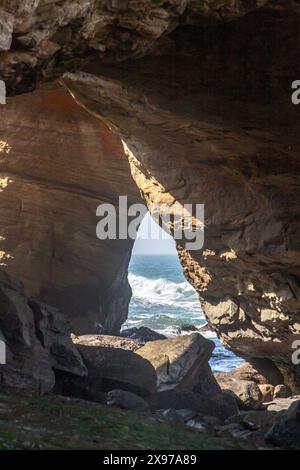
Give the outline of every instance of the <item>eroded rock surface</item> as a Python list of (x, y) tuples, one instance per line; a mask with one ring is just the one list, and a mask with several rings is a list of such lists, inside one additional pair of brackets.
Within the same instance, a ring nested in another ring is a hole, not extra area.
[(118, 336), (104, 335), (83, 335), (78, 337), (77, 336), (73, 337), (73, 341), (75, 345), (87, 346), (94, 347), (101, 347), (125, 349), (125, 350), (134, 351), (142, 346), (136, 341), (132, 339)]
[(144, 55), (155, 49), (157, 41), (171, 32), (180, 24), (193, 24), (226, 22), (239, 17), (266, 4), (269, 0), (235, 0), (228, 2), (217, 0), (170, 0), (166, 3), (162, 0), (107, 0), (103, 1), (95, 0), (74, 1), (68, 0), (27, 0), (21, 2), (17, 0), (0, 0), (0, 75), (6, 81), (11, 92), (29, 90), (34, 88), (38, 80), (55, 76), (64, 71), (84, 66), (88, 57), (99, 63), (106, 61), (114, 62)]
[(209, 417), (216, 417), (222, 421), (239, 413), (239, 412), (235, 398), (231, 395), (225, 392), (213, 393), (209, 395), (203, 395), (186, 390), (168, 390), (170, 391), (159, 392), (152, 395), (148, 398), (149, 403), (152, 410), (164, 410), (168, 409), (177, 410), (182, 410), (187, 408), (204, 416)]
[(119, 142), (101, 122), (87, 113), (59, 86), (51, 85), (33, 93), (9, 99), (7, 104), (0, 107), (0, 263), (5, 270), (23, 282), (26, 294), (58, 308), (70, 319), (73, 333), (118, 333), (121, 325), (126, 318), (131, 292), (127, 278), (127, 269), (133, 240), (124, 240), (116, 243), (112, 240), (99, 240), (96, 235), (96, 209), (100, 203), (111, 203), (117, 207), (119, 195), (128, 195), (129, 204), (139, 200), (138, 192), (132, 182), (129, 166)]
[[(20, 2), (1, 0), (0, 5), (0, 74), (11, 94), (32, 90), (38, 81), (52, 79), (66, 70), (85, 71), (66, 75), (62, 81), (80, 104), (93, 114), (89, 115), (60, 90), (47, 88), (26, 96), (15, 98), (1, 112), (0, 158), (1, 162), (0, 257), (5, 269), (23, 280), (26, 292), (59, 307), (71, 320), (74, 329), (82, 333), (103, 330), (115, 334), (126, 317), (130, 293), (126, 276), (132, 242), (98, 244), (94, 234), (96, 204), (105, 201), (116, 203), (116, 194), (130, 194), (132, 202), (138, 199), (123, 151), (95, 116), (106, 122), (121, 140), (136, 183), (151, 212), (154, 204), (169, 206), (174, 213), (184, 204), (205, 204), (205, 244), (202, 250), (189, 250), (178, 242), (178, 252), (187, 278), (198, 292), (209, 325), (228, 347), (244, 357), (269, 358), (280, 370), (287, 385), (294, 391), (300, 388), (299, 367), (291, 361), (293, 341), (300, 338), (299, 303), (299, 156), (300, 152), (299, 109), (291, 103), (291, 83), (299, 77), (299, 2), (292, 0), (174, 1), (165, 2), (105, 1), (63, 2), (30, 1)], [(110, 158), (100, 151), (101, 143), (108, 146)], [(148, 55), (138, 61), (127, 60)]]
[(287, 411), (286, 411), (279, 417), (277, 421), (268, 432), (266, 435), (266, 442), (273, 445), (277, 446), (281, 446), (286, 449), (300, 449), (300, 401), (298, 400), (291, 404)]
[[(264, 8), (218, 30), (185, 29), (174, 33), (183, 50), (195, 53), (193, 57), (164, 57), (148, 58), (122, 66), (103, 69), (93, 65), (86, 68), (89, 73), (67, 74), (62, 81), (85, 107), (105, 119), (122, 139), (137, 184), (150, 210), (156, 205), (166, 204), (175, 215), (184, 203), (205, 205), (205, 242), (202, 250), (186, 250), (184, 244), (178, 243), (178, 251), (186, 276), (198, 292), (210, 327), (215, 330), (225, 345), (244, 357), (268, 358), (274, 361), (284, 375), (286, 384), (294, 390), (299, 389), (299, 368), (292, 363), (293, 342), (299, 338), (299, 199), (299, 109), (291, 103), (291, 85), (299, 71), (298, 48), (295, 44), (299, 22), (299, 5), (293, 3), (271, 2), (278, 7), (275, 14)], [(198, 49), (193, 47), (196, 36), (199, 44)], [(255, 36), (250, 44), (249, 39), (255, 29)]]
[(64, 316), (57, 310), (51, 307), (33, 300), (29, 302), (23, 290), (21, 283), (11, 278), (1, 270), (0, 275), (0, 325), (1, 339), (5, 344), (5, 363), (0, 365), (0, 386), (10, 387), (33, 390), (41, 394), (52, 391), (55, 384), (55, 376), (54, 371), (61, 371), (81, 377), (87, 375), (87, 370), (80, 355), (70, 337), (70, 325)]
[(179, 336), (171, 339), (151, 341), (136, 351), (136, 354), (147, 360), (155, 368), (157, 375), (157, 387), (158, 391), (172, 390), (177, 388), (182, 389), (193, 390), (201, 379), (202, 370), (207, 375), (206, 367), (214, 348), (214, 343), (204, 338), (198, 333), (193, 333), (189, 335)]
[(155, 331), (154, 331), (147, 327), (131, 327), (133, 328), (128, 328), (122, 331), (121, 335), (124, 337), (129, 338), (141, 344), (145, 344), (150, 341), (154, 341), (159, 340), (166, 339), (168, 338), (164, 335)]
[[(94, 394), (98, 392), (108, 392), (113, 389), (119, 389), (135, 393), (143, 397), (149, 395), (155, 391), (156, 387), (156, 373), (154, 368), (151, 363), (133, 352), (128, 350), (115, 347), (105, 347), (77, 345), (78, 350), (83, 359), (88, 371), (88, 377), (81, 380), (76, 379), (76, 383), (80, 382), (93, 390)], [(67, 376), (66, 382), (69, 382)]]
[(22, 291), (21, 285), (8, 277), (6, 273), (0, 271), (0, 327), (6, 346), (6, 353), (5, 364), (1, 365), (0, 370), (0, 384), (3, 386), (14, 387), (24, 389), (33, 389), (43, 393), (52, 390), (55, 381), (52, 366), (52, 361), (48, 350), (42, 346), (36, 335), (34, 323), (34, 315), (27, 302), (27, 299)]
[(52, 367), (57, 370), (68, 372), (80, 376), (86, 376), (88, 372), (81, 357), (71, 339), (71, 330), (69, 322), (66, 319), (57, 309), (35, 301), (30, 301), (29, 304), (34, 314), (34, 322), (36, 335), (42, 346), (49, 351), (52, 361)]

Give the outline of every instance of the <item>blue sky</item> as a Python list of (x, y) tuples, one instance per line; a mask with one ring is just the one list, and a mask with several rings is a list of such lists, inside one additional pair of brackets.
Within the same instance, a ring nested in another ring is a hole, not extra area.
[(132, 253), (134, 255), (138, 254), (141, 255), (168, 255), (177, 254), (173, 238), (161, 229), (160, 226), (155, 223), (149, 213), (147, 213), (142, 222), (139, 229), (137, 239), (136, 239)]

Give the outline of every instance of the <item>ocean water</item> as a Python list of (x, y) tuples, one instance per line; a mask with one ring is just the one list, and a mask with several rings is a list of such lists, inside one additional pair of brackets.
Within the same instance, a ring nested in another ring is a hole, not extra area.
[[(188, 333), (180, 328), (186, 323), (198, 327), (205, 325), (206, 321), (202, 312), (197, 294), (193, 288), (185, 279), (177, 256), (169, 255), (133, 255), (129, 267), (129, 280), (133, 293), (129, 308), (129, 314), (128, 319), (123, 328), (146, 326), (169, 337)], [(201, 333), (215, 342), (216, 346), (210, 361), (213, 372), (219, 372), (232, 370), (243, 361), (231, 352), (225, 349), (214, 333), (208, 331)]]

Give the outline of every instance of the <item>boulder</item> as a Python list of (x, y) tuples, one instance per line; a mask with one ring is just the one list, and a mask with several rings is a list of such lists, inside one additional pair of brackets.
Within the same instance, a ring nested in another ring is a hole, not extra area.
[(134, 351), (142, 346), (140, 343), (132, 339), (117, 336), (105, 335), (85, 335), (77, 336), (73, 335), (73, 343), (77, 345), (103, 347), (124, 349), (125, 350)]
[(93, 346), (88, 346), (77, 344), (78, 349), (88, 370), (88, 376), (86, 380), (87, 385), (102, 392), (108, 392), (113, 389), (119, 389), (132, 392), (144, 397), (152, 393), (156, 390), (156, 372), (150, 362), (136, 354), (132, 351), (118, 348), (114, 348)]
[(144, 412), (149, 411), (149, 405), (144, 399), (137, 395), (133, 393), (127, 391), (121, 390), (111, 390), (107, 395), (107, 405), (112, 406), (117, 406), (124, 409), (129, 410)]
[(209, 363), (207, 363), (202, 368), (194, 387), (193, 386), (193, 391), (204, 395), (214, 395), (220, 392), (221, 392), (221, 388), (213, 374), (210, 367)]
[(275, 386), (268, 384), (258, 384), (258, 387), (262, 394), (262, 402), (265, 403), (271, 402), (273, 399)]
[(85, 376), (81, 377), (67, 372), (63, 372), (59, 370), (55, 370), (55, 376), (56, 380), (55, 384), (54, 393), (58, 395), (86, 400), (103, 404), (106, 404), (107, 400), (107, 395), (102, 389), (102, 384), (101, 380), (94, 380)]
[(288, 398), (278, 398), (273, 400), (267, 407), (267, 411), (271, 412), (275, 412), (278, 413), (287, 411), (290, 406), (295, 402), (299, 400), (300, 400), (300, 395), (296, 396), (295, 396)]
[(23, 293), (21, 284), (9, 278), (7, 274), (0, 272), (0, 328), (2, 333), (2, 337), (6, 345), (6, 364), (0, 366), (0, 384), (6, 386), (24, 389), (31, 389), (43, 393), (53, 390), (55, 377), (52, 368), (52, 362), (48, 350), (43, 347), (36, 335), (33, 311), (28, 307), (27, 299)]
[(276, 398), (285, 397), (291, 396), (291, 390), (284, 383), (284, 378), (282, 374), (273, 362), (265, 358), (260, 359), (251, 359), (250, 362), (246, 362), (229, 372), (215, 374), (215, 377), (222, 389), (231, 390), (238, 397), (241, 409), (260, 408), (262, 403), (267, 403)]
[(274, 399), (281, 398), (287, 398), (291, 397), (292, 393), (290, 388), (287, 385), (281, 384), (274, 387), (274, 392), (273, 397)]
[(121, 334), (123, 337), (130, 338), (136, 341), (141, 344), (145, 344), (150, 341), (162, 340), (167, 338), (166, 336), (148, 328), (149, 327), (136, 327), (130, 328), (123, 330)]
[(180, 336), (174, 338), (149, 342), (144, 346), (136, 351), (136, 354), (150, 362), (156, 371), (157, 375), (157, 387), (158, 391), (172, 390), (177, 389), (186, 389), (193, 390), (194, 386), (198, 383), (202, 369), (206, 367), (210, 357), (214, 348), (214, 343), (206, 339), (198, 333), (191, 333), (193, 334)]
[(248, 362), (246, 362), (236, 368), (231, 374), (236, 378), (240, 380), (252, 381), (258, 384), (269, 384), (275, 386), (284, 383), (284, 377), (276, 366), (271, 360), (266, 358), (262, 359), (252, 359)]
[(275, 421), (278, 416), (277, 412), (273, 411), (263, 410), (249, 410), (247, 411), (242, 411), (238, 414), (228, 418), (226, 421), (226, 424), (232, 424), (234, 423), (242, 425), (244, 429), (250, 429), (255, 430), (262, 429), (265, 433)]
[(195, 325), (187, 323), (182, 323), (180, 326), (180, 330), (183, 332), (197, 332), (199, 331), (197, 327)]
[(280, 415), (278, 420), (271, 428), (267, 433), (265, 437), (266, 442), (271, 445), (278, 446), (284, 449), (296, 449), (300, 450), (300, 399), (291, 404), (287, 411)]
[(170, 422), (185, 423), (197, 416), (197, 412), (187, 409), (177, 410), (172, 408), (168, 408), (166, 409), (158, 410), (156, 411), (156, 415), (160, 420)]
[(223, 421), (230, 417), (239, 413), (236, 401), (231, 395), (226, 392), (221, 392), (211, 396), (207, 396), (188, 391), (171, 390), (169, 391), (158, 392), (150, 396), (147, 400), (150, 406), (153, 411), (171, 408), (177, 410), (188, 409), (207, 417), (216, 417)]
[(48, 350), (51, 358), (53, 368), (59, 370), (68, 372), (80, 376), (87, 376), (87, 369), (78, 351), (70, 338), (71, 332), (70, 325), (66, 318), (56, 309), (36, 301), (30, 301), (29, 304), (34, 314), (36, 333), (43, 347)]
[(263, 395), (258, 385), (254, 382), (244, 380), (240, 380), (236, 378), (233, 374), (229, 373), (216, 373), (215, 377), (222, 390), (226, 390), (234, 394), (234, 396), (238, 398), (239, 407), (242, 409), (253, 409), (260, 408), (262, 404), (263, 400)]

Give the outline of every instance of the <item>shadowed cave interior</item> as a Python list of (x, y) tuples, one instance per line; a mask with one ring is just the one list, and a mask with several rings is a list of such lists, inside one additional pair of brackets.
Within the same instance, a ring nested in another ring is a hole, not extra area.
[[(300, 4), (295, 0), (174, 1), (41, 2), (0, 2), (0, 78), (6, 84), (6, 104), (0, 107), (0, 339), (6, 346), (6, 364), (0, 364), (0, 385), (6, 407), (14, 416), (19, 396), (31, 405), (64, 408), (68, 397), (79, 401), (80, 413), (94, 401), (100, 416), (116, 431), (118, 416), (125, 427), (120, 409), (127, 410), (135, 433), (129, 444), (119, 439), (106, 445), (129, 447), (139, 434), (139, 426), (130, 412), (141, 412), (142, 446), (156, 446), (152, 437), (163, 429), (169, 440), (165, 446), (181, 445), (168, 426), (175, 421), (189, 443), (189, 428), (214, 434), (212, 441), (192, 440), (191, 446), (217, 447), (220, 435), (222, 447), (257, 446), (299, 448), (299, 404), (300, 382), (299, 349), (300, 333), (299, 206), (299, 107), (292, 102), (293, 84), (299, 78)], [(151, 215), (157, 207), (166, 206), (175, 217), (184, 204), (205, 204), (205, 240), (203, 248), (191, 251), (184, 242), (176, 242), (176, 256), (158, 258), (148, 253), (148, 261), (140, 266), (133, 239), (101, 240), (96, 236), (97, 206), (111, 203), (118, 212), (119, 195), (127, 196), (129, 205), (143, 202)], [(74, 422), (64, 421), (69, 446), (97, 447), (101, 444), (80, 436), (78, 443), (70, 430)], [(0, 446), (26, 447), (24, 431), (16, 430), (17, 440), (0, 438)], [(217, 354), (223, 366), (238, 357), (244, 362), (237, 367), (218, 368)], [(36, 446), (47, 447), (42, 437), (30, 432)], [(146, 431), (149, 418), (157, 421), (149, 436)], [(140, 329), (125, 333), (123, 325)], [(202, 330), (201, 310), (208, 326)], [(6, 418), (6, 431), (15, 422)], [(224, 437), (229, 429), (234, 443)], [(51, 436), (52, 446), (59, 446)]]

